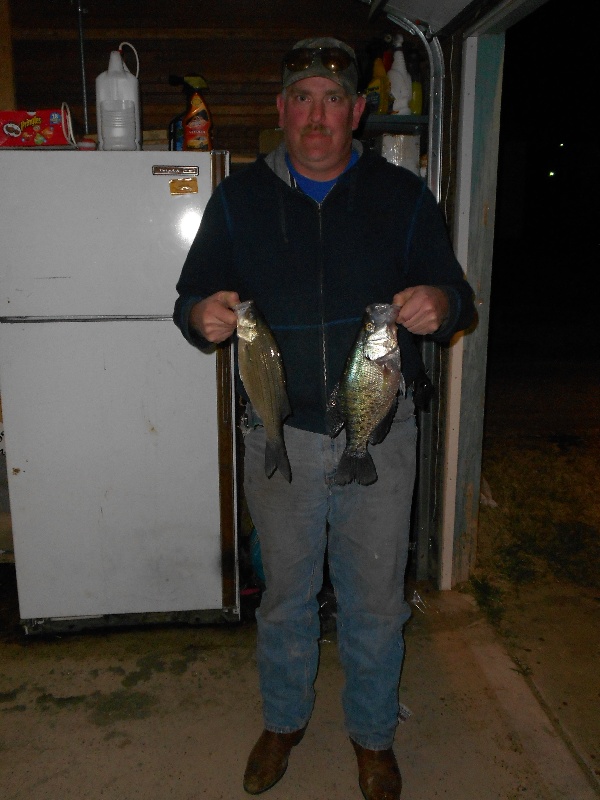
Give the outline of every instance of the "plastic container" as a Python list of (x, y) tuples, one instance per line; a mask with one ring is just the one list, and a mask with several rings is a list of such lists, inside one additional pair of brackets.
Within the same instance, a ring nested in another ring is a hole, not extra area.
[(208, 107), (200, 93), (200, 89), (208, 88), (205, 79), (198, 75), (184, 78), (185, 85), (189, 88), (189, 96), (187, 110), (183, 117), (182, 123), (183, 131), (183, 151), (210, 151), (212, 147), (212, 138), (211, 134), (212, 120)]
[[(170, 86), (182, 86), (186, 97), (185, 109), (169, 122), (168, 132), (169, 150), (212, 150), (211, 132), (212, 122), (208, 108), (199, 90), (209, 88), (202, 75), (186, 75), (185, 79), (174, 75), (170, 75), (169, 80)], [(186, 142), (184, 123), (188, 119), (188, 138)], [(202, 118), (195, 121), (196, 115)]]
[(372, 78), (366, 90), (366, 100), (369, 111), (374, 114), (388, 114), (391, 100), (390, 93), (390, 82), (382, 58), (378, 57), (374, 59)]
[(403, 43), (403, 36), (399, 34), (394, 37), (394, 54), (392, 66), (388, 73), (393, 101), (393, 113), (404, 115), (412, 114), (409, 104), (412, 98), (412, 80), (407, 68), (402, 47)]
[(141, 150), (139, 83), (137, 77), (130, 72), (122, 57), (122, 46), (129, 43), (123, 42), (119, 49), (111, 52), (107, 70), (96, 77), (96, 110), (97, 118), (98, 150), (107, 150), (126, 151)]
[(186, 97), (184, 109), (169, 122), (167, 131), (168, 139), (168, 151), (183, 151), (183, 118), (186, 114), (189, 102), (189, 88), (186, 82), (186, 78), (175, 75), (169, 75), (169, 84), (172, 86), (182, 86)]
[(407, 68), (411, 78), (412, 84), (412, 94), (409, 106), (412, 114), (419, 115), (423, 114), (423, 94), (419, 58), (417, 53), (413, 52), (407, 57)]
[(171, 120), (168, 127), (168, 149), (171, 151), (183, 151), (183, 123), (184, 111)]
[(381, 146), (381, 155), (390, 162), (398, 166), (402, 166), (419, 176), (421, 175), (420, 160), (420, 136), (409, 134), (383, 134)]

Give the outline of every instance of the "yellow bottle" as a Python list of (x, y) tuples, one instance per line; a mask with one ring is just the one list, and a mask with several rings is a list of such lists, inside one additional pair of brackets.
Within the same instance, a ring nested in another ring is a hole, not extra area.
[(367, 87), (366, 94), (367, 105), (373, 114), (385, 114), (389, 113), (390, 101), (391, 97), (390, 92), (390, 83), (382, 58), (376, 58), (374, 61), (372, 79)]
[(423, 95), (418, 53), (410, 53), (407, 66), (412, 82), (412, 95), (409, 103), (409, 107), (412, 114), (419, 115), (423, 114)]
[(422, 86), (421, 81), (412, 81), (412, 96), (409, 102), (409, 106), (412, 114), (418, 115), (422, 114), (423, 103)]

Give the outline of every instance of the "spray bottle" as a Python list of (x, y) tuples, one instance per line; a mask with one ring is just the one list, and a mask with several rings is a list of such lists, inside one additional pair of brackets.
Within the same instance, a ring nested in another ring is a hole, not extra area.
[[(107, 70), (96, 77), (96, 105), (98, 144), (98, 150), (141, 150), (140, 102), (138, 78), (139, 68), (139, 60), (135, 48), (128, 42), (122, 42), (117, 50), (111, 52)], [(122, 49), (125, 44), (131, 47), (136, 56), (137, 65), (135, 77), (129, 70), (122, 57)]]
[(199, 75), (185, 77), (184, 81), (189, 90), (188, 106), (182, 120), (183, 132), (183, 150), (202, 151), (210, 151), (212, 147), (212, 139), (211, 135), (212, 119), (208, 108), (199, 90), (208, 88), (207, 84), (203, 77)]

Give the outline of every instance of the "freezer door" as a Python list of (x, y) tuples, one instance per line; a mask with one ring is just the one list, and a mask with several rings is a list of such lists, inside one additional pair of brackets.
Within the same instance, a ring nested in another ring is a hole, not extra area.
[[(223, 609), (224, 599), (221, 507), (219, 477), (219, 416), (231, 415), (231, 407), (218, 410), (218, 401), (233, 404), (218, 388), (215, 355), (205, 355), (186, 343), (172, 321), (115, 321), (107, 322), (77, 322), (5, 323), (0, 325), (0, 370), (10, 498), (20, 612), (23, 620)], [(236, 567), (234, 551), (226, 555), (230, 572)]]
[(2, 244), (0, 255), (0, 316), (145, 315), (171, 315), (176, 297), (175, 286), (212, 189), (214, 160), (210, 153), (146, 152), (9, 151), (0, 153)]

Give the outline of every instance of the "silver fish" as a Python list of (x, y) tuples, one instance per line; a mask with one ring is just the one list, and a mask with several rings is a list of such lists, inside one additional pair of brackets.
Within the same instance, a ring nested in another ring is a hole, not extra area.
[(237, 304), (234, 308), (237, 318), (238, 350), (238, 361), (240, 376), (251, 403), (263, 422), (266, 435), (265, 460), (265, 473), (269, 479), (277, 468), (289, 483), (291, 481), (291, 469), (284, 441), (283, 430), (283, 421), (290, 415), (291, 410), (286, 390), (283, 364), (275, 338), (262, 315), (251, 300)]
[(397, 407), (398, 393), (405, 389), (397, 336), (396, 318), (399, 308), (390, 304), (372, 304), (367, 307), (361, 328), (346, 363), (342, 377), (330, 396), (327, 411), (327, 418), (330, 435), (334, 438), (346, 426), (346, 446), (336, 470), (335, 483), (341, 485), (355, 481), (364, 486), (376, 482), (378, 475), (367, 445), (379, 444), (387, 434)]

